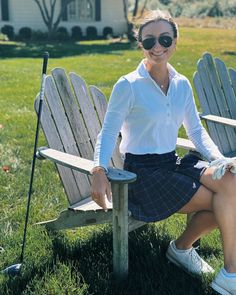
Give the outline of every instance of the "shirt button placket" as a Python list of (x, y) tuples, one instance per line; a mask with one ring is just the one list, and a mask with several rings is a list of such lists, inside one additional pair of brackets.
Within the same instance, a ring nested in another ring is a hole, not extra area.
[(166, 104), (167, 108), (167, 124), (170, 124), (171, 111), (169, 98), (167, 95), (167, 100)]

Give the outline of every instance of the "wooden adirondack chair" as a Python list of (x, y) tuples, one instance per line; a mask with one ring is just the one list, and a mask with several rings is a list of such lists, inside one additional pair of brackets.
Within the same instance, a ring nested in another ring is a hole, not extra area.
[[(101, 128), (107, 105), (106, 99), (102, 92), (94, 86), (90, 86), (88, 91), (85, 81), (75, 73), (70, 73), (68, 77), (62, 68), (56, 68), (52, 70), (52, 75), (47, 76), (45, 87), (45, 97), (42, 112), (41, 125), (49, 147), (43, 147), (38, 149), (38, 157), (53, 161), (56, 165), (68, 199), (69, 204), (68, 208), (61, 212), (57, 219), (37, 223), (45, 226), (51, 230), (58, 230), (108, 222), (113, 223), (113, 269), (115, 277), (120, 281), (128, 275), (128, 233), (146, 223), (132, 219), (128, 211), (128, 183), (136, 180), (136, 175), (127, 171), (122, 170), (123, 165), (121, 156), (118, 149), (119, 139), (111, 162), (108, 174), (108, 178), (111, 184), (113, 199), (113, 205), (110, 204), (108, 212), (104, 212), (90, 197), (90, 172), (93, 166), (93, 151), (97, 135)], [(178, 139), (179, 146), (189, 149), (194, 147), (192, 143), (185, 139)], [(39, 96), (37, 96), (35, 102), (36, 113), (39, 105)], [(91, 97), (89, 94), (90, 89)]]
[(210, 136), (225, 156), (234, 157), (236, 156), (236, 101), (236, 71), (230, 67), (228, 70), (223, 61), (218, 58), (213, 58), (211, 54), (205, 53), (202, 58), (198, 61), (197, 68), (197, 72), (194, 73), (194, 79), (193, 77), (194, 84), (200, 103), (202, 111), (201, 118), (205, 120)]

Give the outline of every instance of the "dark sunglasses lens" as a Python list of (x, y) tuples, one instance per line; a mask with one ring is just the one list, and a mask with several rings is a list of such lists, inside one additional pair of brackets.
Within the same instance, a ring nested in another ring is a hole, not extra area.
[(172, 38), (169, 36), (160, 36), (158, 42), (159, 40), (159, 44), (166, 48), (170, 47), (172, 44)]
[(144, 39), (142, 42), (143, 47), (145, 50), (149, 50), (154, 47), (154, 46), (156, 42), (156, 38), (146, 38), (148, 39)]

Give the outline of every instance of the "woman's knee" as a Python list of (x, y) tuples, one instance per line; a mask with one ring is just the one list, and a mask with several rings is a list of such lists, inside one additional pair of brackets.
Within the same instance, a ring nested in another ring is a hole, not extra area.
[(228, 171), (227, 170), (225, 174), (221, 179), (217, 179), (215, 180), (212, 178), (214, 170), (213, 168), (207, 168), (201, 177), (200, 182), (206, 187), (210, 190), (216, 193), (220, 193), (225, 196), (235, 194), (236, 178), (236, 174), (234, 174)]

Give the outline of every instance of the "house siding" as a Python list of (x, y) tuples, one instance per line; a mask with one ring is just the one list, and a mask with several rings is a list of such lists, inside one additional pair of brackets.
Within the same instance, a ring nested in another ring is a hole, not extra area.
[[(123, 0), (100, 0), (101, 11), (100, 13), (101, 21), (84, 22), (72, 21), (61, 21), (59, 25), (67, 28), (67, 29), (70, 34), (72, 26), (80, 26), (84, 35), (86, 35), (86, 28), (89, 26), (95, 26), (100, 36), (103, 34), (103, 29), (106, 27), (110, 27), (113, 29), (114, 35), (119, 35), (127, 32), (127, 26), (126, 21), (124, 16), (123, 5)], [(33, 30), (48, 31), (41, 16), (41, 14), (37, 5), (33, 0), (8, 0), (9, 12), (9, 21), (0, 21), (0, 28), (6, 24), (13, 26), (15, 33), (18, 33), (19, 29), (23, 27), (29, 27)], [(55, 15), (58, 15), (60, 8), (59, 2), (56, 8)]]

